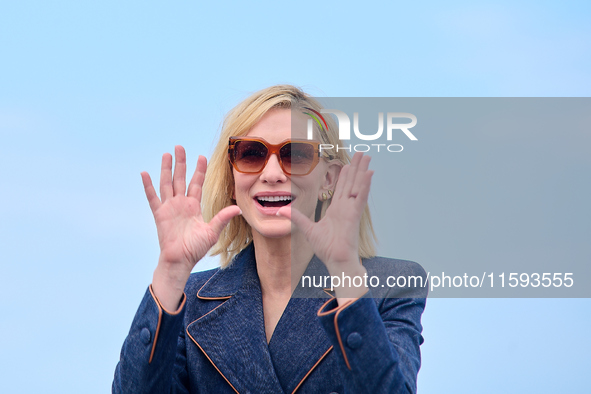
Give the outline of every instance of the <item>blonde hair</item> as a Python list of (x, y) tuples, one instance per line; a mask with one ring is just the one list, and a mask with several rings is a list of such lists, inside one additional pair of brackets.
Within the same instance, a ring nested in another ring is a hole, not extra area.
[[(227, 114), (224, 120), (219, 140), (209, 161), (203, 189), (202, 212), (205, 220), (210, 221), (222, 208), (237, 203), (232, 197), (234, 190), (234, 181), (232, 169), (228, 159), (228, 141), (230, 136), (246, 136), (251, 129), (270, 109), (289, 109), (303, 110), (307, 107), (319, 112), (321, 107), (318, 102), (298, 88), (290, 85), (277, 85), (262, 90), (253, 94), (239, 104)], [(235, 256), (252, 241), (252, 235), (251, 228), (242, 215), (233, 218), (228, 225), (222, 232), (218, 241), (210, 251), (210, 255), (220, 255), (222, 268), (227, 267)], [(375, 247), (376, 237), (372, 224), (369, 209), (366, 205), (361, 217), (359, 239), (359, 255), (364, 258), (375, 256)], [(325, 119), (328, 126), (328, 131), (315, 125), (315, 129), (320, 137), (321, 143), (337, 146), (339, 142), (336, 122), (328, 115)], [(323, 217), (332, 200), (318, 201), (316, 213), (316, 221)], [(350, 163), (350, 158), (345, 150), (340, 149), (331, 159), (335, 159), (344, 165)]]

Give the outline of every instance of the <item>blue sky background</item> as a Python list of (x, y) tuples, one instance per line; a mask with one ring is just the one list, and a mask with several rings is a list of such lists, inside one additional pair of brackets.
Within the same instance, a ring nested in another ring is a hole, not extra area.
[[(405, 2), (256, 2), (147, 2), (1, 1), (0, 6), (0, 165), (2, 188), (0, 195), (0, 241), (2, 245), (0, 295), (5, 301), (0, 326), (2, 392), (11, 393), (108, 393), (119, 351), (156, 264), (158, 251), (155, 228), (140, 180), (141, 170), (157, 175), (161, 154), (179, 144), (186, 146), (191, 167), (199, 154), (209, 155), (223, 115), (249, 93), (276, 83), (295, 83), (314, 95), (355, 97), (506, 96), (589, 96), (591, 89), (591, 5), (587, 2)], [(421, 393), (456, 393), (585, 392), (591, 342), (588, 337), (590, 300), (530, 299), (430, 299), (424, 317), (423, 366), (418, 378)], [(420, 255), (420, 250), (404, 249), (404, 258)]]

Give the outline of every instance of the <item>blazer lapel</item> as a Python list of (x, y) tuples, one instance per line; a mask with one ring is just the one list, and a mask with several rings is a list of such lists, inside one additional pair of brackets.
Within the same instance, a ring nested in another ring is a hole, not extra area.
[[(227, 300), (211, 311), (188, 325), (187, 332), (192, 341), (202, 350), (215, 367), (238, 393), (276, 393), (280, 392), (293, 393), (306, 377), (330, 351), (332, 347), (316, 315), (318, 310), (329, 296), (321, 289), (307, 290), (303, 296), (316, 298), (292, 298), (277, 325), (269, 345), (267, 345), (264, 324), (261, 290), (254, 257), (254, 248), (251, 244), (239, 254), (231, 266), (216, 273), (198, 292), (197, 297), (203, 300)], [(318, 259), (314, 258), (309, 265), (309, 270), (326, 269)], [(301, 293), (296, 289), (294, 296)]]
[[(321, 287), (303, 287), (301, 278), (274, 332), (269, 345), (269, 349), (276, 371), (285, 393), (293, 393), (303, 382), (310, 372), (314, 370), (320, 363), (332, 350), (332, 346), (317, 316), (317, 312), (331, 295)], [(326, 267), (315, 255), (308, 265), (303, 275), (322, 277), (329, 274)]]
[(205, 300), (210, 299), (218, 300), (224, 298), (229, 298), (210, 312), (188, 325), (187, 332), (190, 337), (202, 350), (215, 367), (238, 393), (276, 393), (282, 391), (271, 361), (264, 331), (264, 326), (261, 291), (255, 264), (252, 244), (241, 252), (230, 267), (219, 271), (199, 290), (197, 297)]
[(324, 299), (316, 299), (292, 298), (288, 304), (282, 316), (275, 329), (269, 345), (269, 351), (279, 380), (285, 393), (292, 393), (297, 389), (311, 371), (315, 369), (332, 348), (327, 336), (317, 317), (317, 312), (325, 301)]

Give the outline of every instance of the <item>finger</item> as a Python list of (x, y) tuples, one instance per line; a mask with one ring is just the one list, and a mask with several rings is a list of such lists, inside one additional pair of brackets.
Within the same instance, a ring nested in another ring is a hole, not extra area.
[(353, 156), (347, 176), (344, 180), (343, 190), (342, 191), (343, 197), (347, 198), (351, 197), (355, 197), (357, 195), (352, 195), (352, 191), (354, 183), (363, 154), (357, 151)]
[(160, 200), (157, 195), (152, 183), (150, 176), (146, 171), (141, 173), (142, 180), (144, 187), (146, 196), (150, 207), (153, 213), (159, 208), (161, 204)]
[(185, 151), (183, 147), (178, 144), (175, 148), (175, 165), (173, 179), (173, 195), (185, 195), (186, 189), (186, 156)]
[(362, 156), (359, 166), (359, 171), (364, 171), (362, 172), (368, 171), (369, 165), (371, 161), (371, 156), (365, 155)]
[(350, 166), (351, 165), (347, 164), (342, 169), (339, 174), (339, 175), (333, 196), (333, 202), (338, 199), (343, 198), (344, 194), (344, 190), (345, 180), (347, 177), (350, 170)]
[(288, 206), (280, 208), (277, 212), (277, 216), (285, 217), (291, 220), (292, 224), (296, 226), (303, 234), (307, 236), (311, 231), (315, 223), (298, 210)]
[(207, 165), (207, 159), (203, 156), (199, 156), (196, 169), (193, 175), (188, 187), (188, 191), (187, 195), (196, 199), (201, 202), (202, 194), (202, 187), (204, 182)]
[(172, 179), (172, 157), (169, 153), (165, 153), (162, 158), (161, 172), (160, 181), (160, 194), (162, 203), (173, 196)]
[(373, 177), (374, 171), (367, 171), (364, 175), (362, 180), (360, 182), (360, 190), (357, 199), (359, 206), (362, 207), (367, 203), (370, 190), (372, 177)]
[(357, 169), (350, 194), (351, 197), (355, 196), (355, 197), (359, 196), (362, 191), (366, 187), (364, 183), (365, 178), (368, 171), (369, 164), (372, 157), (364, 155), (361, 160)]
[(231, 205), (233, 206), (226, 207), (216, 214), (209, 223), (209, 225), (216, 235), (218, 236), (230, 221), (230, 220), (243, 212), (240, 209), (237, 205)]

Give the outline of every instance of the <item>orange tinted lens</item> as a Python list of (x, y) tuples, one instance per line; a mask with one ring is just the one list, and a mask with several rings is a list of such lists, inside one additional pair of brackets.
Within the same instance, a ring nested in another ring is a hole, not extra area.
[(252, 173), (256, 173), (261, 171), (265, 165), (268, 153), (268, 149), (262, 142), (254, 141), (237, 141), (234, 145), (234, 163), (238, 170), (242, 172)]
[(313, 145), (306, 143), (292, 142), (283, 146), (280, 151), (280, 155), (284, 170), (289, 173), (295, 175), (301, 175), (306, 174), (309, 172), (314, 161), (315, 150)]

